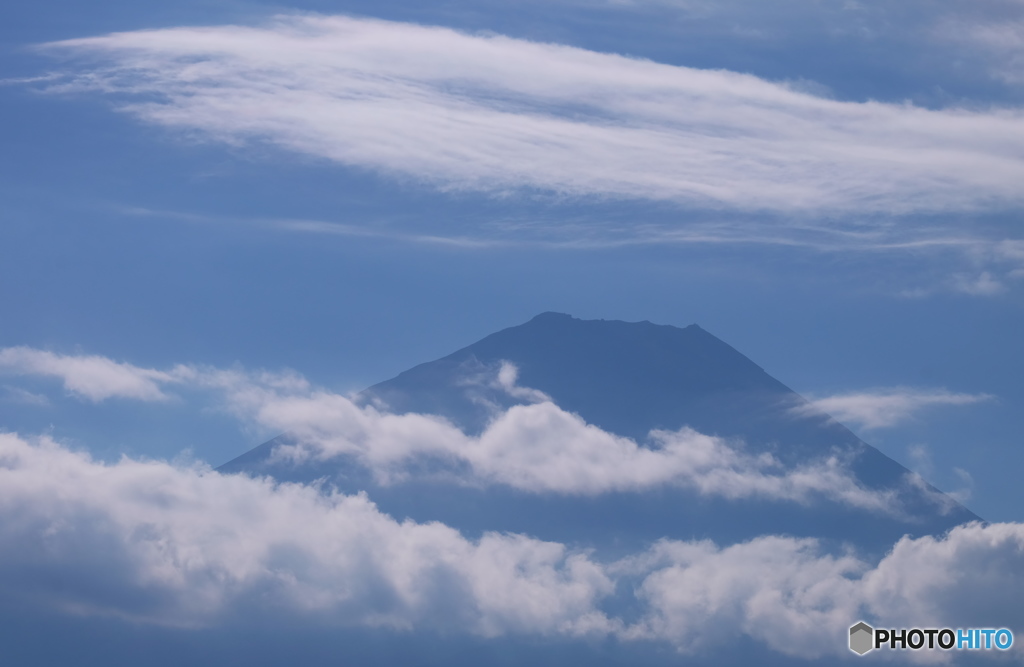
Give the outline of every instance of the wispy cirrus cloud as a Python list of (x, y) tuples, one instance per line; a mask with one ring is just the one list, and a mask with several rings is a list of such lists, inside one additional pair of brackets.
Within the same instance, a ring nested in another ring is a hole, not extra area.
[[(1006, 292), (1024, 273), (1024, 253), (1021, 241), (934, 225), (921, 227), (862, 224), (850, 226), (831, 226), (823, 223), (754, 219), (754, 215), (712, 214), (696, 216), (681, 224), (677, 216), (669, 220), (659, 218), (663, 211), (647, 222), (637, 222), (643, 215), (597, 213), (593, 206), (584, 213), (550, 212), (533, 217), (522, 215), (474, 216), (471, 221), (424, 233), (417, 221), (380, 225), (367, 220), (343, 222), (327, 219), (274, 218), (202, 215), (193, 213), (120, 206), (115, 211), (134, 218), (155, 218), (191, 224), (214, 224), (327, 237), (373, 239), (385, 242), (475, 251), (485, 249), (532, 249), (582, 251), (651, 246), (689, 248), (766, 248), (821, 254), (857, 256), (862, 260), (887, 262), (912, 276), (895, 279), (910, 285), (897, 290), (889, 280), (878, 288), (886, 294), (907, 298), (925, 298), (941, 293), (993, 298)], [(872, 276), (877, 272), (877, 264), (872, 264)]]
[(912, 418), (921, 411), (938, 406), (964, 406), (994, 400), (994, 395), (956, 393), (941, 389), (920, 389), (897, 387), (863, 392), (853, 392), (812, 399), (808, 404), (795, 407), (794, 411), (799, 414), (827, 413), (839, 421), (869, 429), (891, 427)]
[(442, 28), (345, 17), (284, 16), (260, 27), (227, 26), (143, 31), (64, 41), (46, 48), (82, 57), (82, 66), (50, 90), (98, 91), (123, 100), (121, 108), (145, 120), (232, 144), (264, 141), (304, 155), (426, 183), (442, 189), (490, 192), (545, 191), (567, 196), (665, 200), (689, 206), (739, 211), (896, 213), (975, 210), (1022, 203), (1024, 117), (1019, 110), (930, 110), (905, 104), (857, 103), (824, 99), (778, 83), (728, 71), (692, 69), (558, 45), (536, 43), (494, 35), (473, 35)]
[(50, 400), (45, 395), (29, 391), (19, 387), (5, 386), (0, 401), (10, 403), (39, 407), (45, 407), (50, 405)]
[[(963, 91), (992, 95), (1007, 92), (963, 85), (971, 80), (992, 83), (1000, 79), (1011, 87), (1024, 81), (1020, 68), (1024, 60), (1024, 6), (1017, 0), (988, 0), (982, 3), (965, 0), (887, 2), (883, 0), (859, 0), (855, 2), (809, 2), (805, 0), (779, 0), (769, 5), (742, 0), (562, 0), (581, 9), (602, 10), (634, 15), (658, 13), (672, 15), (671, 32), (697, 40), (712, 36), (724, 53), (715, 53), (718, 59), (728, 58), (727, 51), (757, 52), (774, 64), (786, 61), (790, 68), (799, 70), (802, 64), (793, 60), (796, 53), (826, 53), (837, 65), (847, 59), (859, 60), (864, 72), (882, 66), (904, 77), (903, 88), (889, 93), (906, 98), (948, 99)], [(841, 89), (848, 85), (837, 77), (831, 82)], [(877, 77), (868, 77), (877, 85)]]
[[(747, 637), (781, 654), (814, 659), (847, 654), (843, 634), (853, 619), (863, 618), (890, 626), (967, 626), (984, 621), (1015, 627), (1024, 621), (1018, 599), (1024, 594), (1024, 528), (1021, 524), (965, 525), (942, 537), (904, 538), (879, 562), (867, 562), (852, 552), (831, 553), (815, 540), (768, 535), (734, 545), (668, 540), (614, 561), (522, 535), (486, 533), (474, 540), (443, 524), (399, 521), (381, 512), (365, 495), (324, 494), (320, 489), (153, 461), (101, 463), (50, 440), (5, 433), (0, 438), (0, 589), (7, 600), (32, 600), (56, 613), (96, 618), (109, 617), (188, 630), (231, 623), (244, 626), (253, 617), (326, 621), (336, 625), (462, 635), (613, 636), (625, 641), (664, 641), (687, 653), (705, 652)], [(630, 599), (623, 608), (612, 599), (620, 582)]]
[(1024, 9), (1019, 2), (992, 3), (1002, 7), (1003, 11), (994, 11), (987, 15), (975, 16), (966, 21), (956, 17), (948, 17), (935, 26), (932, 33), (940, 41), (969, 48), (985, 58), (988, 74), (1015, 86), (1024, 83)]

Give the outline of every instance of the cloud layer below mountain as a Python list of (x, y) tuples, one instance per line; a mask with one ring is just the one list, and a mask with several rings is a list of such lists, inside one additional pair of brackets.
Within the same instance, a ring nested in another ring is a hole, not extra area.
[[(108, 617), (184, 628), (208, 627), (257, 615), (312, 616), (347, 625), (483, 635), (613, 636), (622, 641), (668, 641), (684, 652), (698, 652), (748, 636), (784, 654), (812, 657), (845, 654), (845, 628), (861, 617), (883, 624), (1019, 626), (1023, 621), (1019, 601), (1024, 592), (1024, 525), (963, 525), (942, 538), (903, 539), (878, 563), (865, 562), (854, 553), (827, 553), (815, 540), (768, 536), (725, 547), (706, 542), (662, 541), (633, 556), (608, 562), (595, 553), (577, 553), (563, 545), (519, 535), (487, 533), (474, 541), (439, 523), (399, 522), (380, 512), (367, 497), (325, 493), (316, 488), (151, 461), (124, 460), (104, 465), (49, 439), (0, 434), (0, 588), (8, 601), (30, 600), (57, 613)], [(613, 602), (617, 582), (631, 582), (642, 615), (630, 621), (618, 616)]]

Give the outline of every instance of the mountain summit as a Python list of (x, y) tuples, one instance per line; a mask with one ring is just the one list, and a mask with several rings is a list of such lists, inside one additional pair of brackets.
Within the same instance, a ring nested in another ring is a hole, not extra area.
[[(442, 475), (423, 475), (385, 484), (368, 474), (351, 458), (294, 462), (273, 456), (276, 447), (295, 443), (295, 435), (284, 434), (221, 466), (221, 472), (244, 472), (297, 481), (325, 479), (347, 493), (363, 490), (386, 512), (422, 521), (439, 520), (470, 533), (491, 530), (518, 532), (594, 547), (628, 548), (664, 537), (734, 542), (771, 532), (852, 543), (868, 551), (886, 549), (903, 534), (938, 533), (979, 518), (858, 437), (826, 414), (807, 411), (808, 402), (732, 347), (696, 325), (683, 328), (649, 323), (577, 319), (548, 311), (523, 324), (496, 333), (440, 359), (417, 366), (360, 393), (358, 404), (391, 413), (440, 415), (471, 437), (482, 435), (502, 414), (517, 406), (549, 401), (593, 426), (658, 452), (660, 434), (695, 431), (727, 444), (730, 461), (768, 462), (752, 483), (770, 485), (826, 472), (858, 493), (886, 499), (896, 510), (886, 511), (846, 503), (826, 492), (768, 498), (731, 491), (717, 494), (700, 493), (705, 480), (694, 478), (689, 485), (665, 485), (593, 495), (536, 493), (500, 485), (453, 484)], [(738, 475), (733, 469), (714, 469), (708, 475)]]
[[(805, 456), (820, 448), (857, 441), (856, 436), (824, 414), (808, 419), (794, 418), (795, 409), (808, 403), (741, 353), (695, 324), (684, 328), (650, 323), (576, 319), (566, 314), (546, 312), (519, 326), (506, 329), (434, 362), (422, 364), (368, 389), (363, 396), (377, 398), (395, 411), (441, 414), (474, 433), (484, 428), (490, 415), (485, 401), (467, 385), (467, 378), (504, 360), (515, 364), (518, 384), (545, 392), (559, 406), (606, 430), (642, 441), (652, 429), (674, 430), (687, 426), (708, 434), (742, 438), (751, 444), (784, 444), (777, 451), (789, 460)], [(510, 398), (491, 394), (487, 399), (508, 405)]]

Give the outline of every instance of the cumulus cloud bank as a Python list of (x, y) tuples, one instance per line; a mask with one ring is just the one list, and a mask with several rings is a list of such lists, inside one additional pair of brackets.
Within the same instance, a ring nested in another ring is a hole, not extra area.
[(666, 200), (694, 206), (753, 211), (812, 211), (905, 212), (967, 210), (1022, 202), (1024, 116), (1017, 110), (930, 110), (906, 104), (844, 102), (821, 98), (785, 85), (730, 71), (692, 69), (558, 45), (536, 43), (495, 35), (473, 35), (442, 28), (355, 18), (284, 15), (263, 26), (190, 27), (121, 33), (54, 43), (47, 47), (83, 57), (84, 67), (49, 89), (99, 91), (123, 99), (122, 109), (147, 121), (235, 144), (259, 140), (305, 155), (427, 183), (440, 188), (503, 193), (524, 189), (573, 195)]
[[(0, 557), (4, 589), (44, 597), (61, 609), (182, 626), (203, 625), (246, 604), (263, 604), (288, 611), (319, 612), (358, 624), (406, 628), (444, 622), (483, 635), (517, 632), (583, 633), (607, 627), (607, 620), (593, 608), (595, 598), (608, 592), (611, 584), (600, 568), (582, 555), (568, 553), (564, 546), (514, 535), (488, 534), (472, 542), (445, 525), (398, 522), (379, 512), (366, 497), (324, 494), (315, 488), (219, 474), (207, 470), (125, 459), (114, 465), (102, 465), (44, 438), (33, 444), (9, 433), (0, 435)], [(34, 569), (40, 561), (63, 584), (54, 589), (38, 576), (17, 584), (16, 574)]]
[(992, 400), (994, 396), (987, 394), (975, 394), (955, 393), (944, 390), (926, 390), (899, 387), (873, 391), (848, 393), (815, 399), (794, 409), (797, 414), (828, 413), (841, 422), (858, 425), (867, 429), (874, 429), (894, 426), (913, 417), (922, 410), (936, 406), (964, 406)]
[(221, 406), (249, 425), (292, 436), (294, 444), (280, 444), (273, 453), (278, 461), (300, 463), (346, 456), (369, 469), (381, 484), (396, 484), (406, 479), (416, 464), (426, 458), (447, 465), (448, 478), (459, 483), (481, 485), (498, 484), (533, 493), (593, 495), (616, 491), (637, 491), (669, 485), (692, 489), (703, 495), (733, 499), (758, 498), (805, 503), (824, 498), (850, 506), (883, 513), (899, 514), (898, 489), (878, 490), (863, 488), (849, 472), (840, 453), (790, 469), (770, 454), (745, 452), (740, 443), (732, 443), (685, 428), (675, 432), (654, 430), (645, 444), (605, 431), (558, 407), (544, 393), (517, 385), (515, 366), (504, 362), (488, 382), (518, 400), (533, 401), (498, 412), (480, 436), (469, 436), (441, 416), (414, 414), (393, 415), (372, 405), (362, 407), (349, 397), (315, 387), (297, 373), (252, 372), (180, 365), (167, 372), (146, 369), (97, 356), (63, 356), (27, 348), (0, 349), (0, 361), (9, 359), (18, 372), (60, 377), (82, 397), (94, 401), (116, 396), (151, 400), (163, 398), (162, 383), (213, 391)]
[[(959, 526), (943, 537), (902, 538), (882, 560), (872, 565), (851, 554), (823, 554), (816, 540), (766, 536), (724, 548), (709, 542), (662, 541), (647, 552), (615, 564), (613, 570), (647, 573), (636, 594), (650, 606), (646, 618), (624, 631), (639, 637), (674, 637), (690, 650), (727, 640), (736, 630), (762, 641), (776, 651), (808, 658), (845, 651), (847, 630), (855, 620), (869, 618), (879, 627), (969, 627), (974, 626), (1017, 627), (1024, 619), (1015, 601), (1024, 591), (1024, 526), (1018, 524), (974, 525)], [(926, 652), (918, 656), (891, 656), (897, 660), (937, 661), (948, 657)]]
[(652, 432), (650, 447), (602, 430), (550, 402), (513, 406), (498, 417), (478, 436), (468, 436), (444, 420), (428, 415), (393, 415), (357, 406), (343, 396), (318, 392), (308, 396), (269, 396), (253, 411), (257, 419), (295, 436), (299, 444), (278, 446), (275, 456), (300, 462), (311, 457), (322, 461), (338, 456), (351, 456), (369, 468), (383, 484), (403, 480), (409, 465), (425, 455), (469, 467), (467, 482), (501, 484), (529, 492), (593, 495), (615, 491), (636, 491), (670, 485), (693, 489), (703, 495), (734, 499), (755, 497), (806, 503), (818, 497), (873, 511), (899, 513), (894, 491), (875, 491), (860, 486), (837, 456), (789, 470), (770, 454), (748, 454), (721, 439), (689, 430)]
[[(903, 539), (878, 563), (865, 562), (852, 553), (827, 553), (815, 540), (768, 536), (725, 547), (708, 542), (663, 541), (633, 556), (611, 562), (526, 536), (487, 533), (475, 541), (440, 523), (399, 522), (380, 512), (365, 496), (326, 494), (315, 488), (219, 474), (206, 469), (130, 459), (104, 465), (45, 438), (30, 439), (0, 433), (0, 588), (8, 599), (31, 599), (61, 613), (102, 615), (187, 628), (209, 626), (255, 614), (312, 615), (346, 624), (424, 631), (442, 630), (476, 634), (609, 635), (625, 640), (665, 640), (690, 653), (749, 636), (782, 653), (807, 657), (845, 655), (845, 628), (861, 617), (887, 625), (989, 624), (1014, 627), (1024, 622), (1019, 601), (1024, 593), (1024, 525), (965, 525), (940, 538)], [(627, 622), (608, 606), (618, 582), (630, 582), (641, 616)]]

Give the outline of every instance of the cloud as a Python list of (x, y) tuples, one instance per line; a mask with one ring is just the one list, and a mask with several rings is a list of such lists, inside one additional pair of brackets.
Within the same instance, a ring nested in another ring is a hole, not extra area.
[[(518, 367), (505, 359), (495, 364), (484, 364), (475, 359), (461, 365), (457, 382), (463, 394), (472, 402), (485, 408), (492, 416), (497, 417), (510, 406), (521, 403), (529, 404), (533, 403), (552, 402), (551, 398), (542, 391), (518, 385)], [(382, 403), (374, 404), (387, 411), (387, 405)]]
[(1015, 258), (1004, 250), (1008, 241), (990, 243), (987, 248), (982, 243), (963, 246), (964, 255), (975, 267), (980, 264), (987, 264), (1004, 269), (1002, 277), (994, 275), (992, 271), (985, 270), (978, 274), (966, 273), (956, 273), (939, 280), (929, 287), (919, 287), (901, 290), (899, 296), (912, 299), (924, 298), (940, 293), (981, 297), (994, 297), (1008, 291), (1006, 281), (1012, 281), (1023, 271), (1017, 267), (1004, 270), (1006, 265), (1020, 265), (1020, 258)]
[(111, 398), (127, 398), (146, 401), (165, 401), (168, 397), (161, 389), (161, 384), (181, 381), (184, 368), (180, 367), (169, 372), (148, 369), (94, 355), (62, 355), (51, 352), (25, 347), (0, 348), (0, 373), (8, 373), (59, 378), (68, 392), (76, 396), (96, 403)]
[(3, 388), (4, 392), (4, 396), (1, 400), (5, 402), (31, 406), (40, 407), (45, 407), (50, 405), (49, 399), (44, 395), (38, 394), (18, 387), (6, 386)]
[(899, 514), (898, 489), (873, 490), (862, 487), (850, 474), (840, 453), (788, 469), (769, 453), (745, 453), (739, 445), (686, 428), (676, 431), (652, 431), (647, 446), (603, 430), (558, 407), (541, 393), (516, 386), (514, 366), (504, 363), (493, 382), (511, 394), (538, 402), (513, 406), (496, 414), (480, 436), (469, 436), (438, 415), (390, 414), (372, 406), (359, 406), (348, 397), (312, 387), (301, 376), (211, 370), (197, 374), (206, 383), (222, 392), (225, 407), (246, 423), (256, 423), (274, 432), (287, 432), (295, 444), (279, 444), (272, 454), (280, 464), (347, 457), (370, 469), (381, 484), (400, 484), (424, 457), (447, 465), (449, 478), (460, 483), (506, 485), (526, 492), (589, 495), (620, 491), (641, 491), (662, 486), (681, 486), (705, 495), (732, 499), (757, 498), (804, 503), (821, 498), (876, 512)]
[(816, 540), (769, 536), (723, 548), (711, 542), (662, 541), (648, 552), (619, 563), (619, 569), (646, 573), (636, 595), (647, 604), (648, 614), (626, 632), (636, 638), (672, 638), (686, 652), (699, 652), (731, 641), (738, 631), (768, 644), (775, 651), (807, 658), (838, 653), (843, 646), (841, 633), (837, 639), (834, 630), (846, 628), (861, 616), (862, 580), (869, 566), (849, 553), (836, 556), (823, 554)]
[(989, 272), (985, 271), (976, 277), (971, 276), (959, 275), (954, 277), (954, 287), (955, 291), (969, 295), (982, 296), (992, 296), (1004, 292), (1007, 288)]
[[(684, 428), (676, 432), (654, 431), (650, 447), (601, 430), (549, 402), (526, 406), (513, 406), (492, 422), (479, 437), (466, 436), (453, 426), (428, 416), (374, 414), (368, 410), (330, 430), (312, 426), (323, 421), (314, 413), (324, 408), (324, 415), (341, 413), (337, 398), (321, 396), (307, 399), (289, 399), (264, 405), (264, 416), (275, 413), (271, 423), (292, 426), (286, 430), (300, 438), (299, 446), (280, 445), (276, 454), (282, 459), (330, 458), (347, 454), (366, 464), (385, 484), (402, 481), (409, 466), (424, 455), (467, 465), (471, 473), (465, 482), (499, 484), (534, 493), (593, 495), (615, 491), (640, 491), (661, 486), (679, 486), (696, 490), (703, 495), (735, 499), (756, 497), (805, 503), (819, 497), (875, 511), (896, 512), (894, 494), (865, 489), (856, 482), (837, 457), (786, 470), (771, 454), (747, 455), (717, 438)], [(297, 420), (283, 415), (292, 410), (301, 415)]]
[(948, 495), (957, 502), (963, 504), (969, 501), (973, 493), (974, 485), (974, 480), (971, 474), (967, 471), (958, 467), (954, 467), (953, 471), (961, 483), (961, 488), (948, 492)]
[[(79, 614), (106, 615), (175, 626), (202, 626), (256, 604), (271, 612), (323, 614), (351, 624), (400, 628), (445, 626), (486, 636), (511, 632), (583, 634), (607, 628), (607, 619), (594, 609), (594, 600), (610, 591), (610, 580), (585, 555), (570, 553), (562, 545), (515, 535), (487, 534), (472, 542), (444, 524), (399, 522), (379, 512), (366, 497), (325, 494), (316, 488), (220, 474), (204, 469), (126, 459), (104, 466), (43, 437), (33, 444), (12, 434), (0, 434), (0, 576), (5, 594), (19, 593)], [(40, 566), (53, 577), (38, 576)]]
[(898, 387), (871, 391), (842, 394), (815, 399), (793, 409), (796, 414), (808, 414), (827, 413), (840, 422), (857, 425), (866, 429), (874, 429), (891, 427), (914, 417), (919, 411), (936, 406), (963, 406), (993, 400), (994, 396), (987, 394), (974, 394), (954, 393), (944, 390), (926, 390)]
[[(851, 255), (883, 261), (903, 275), (877, 287), (892, 296), (893, 280), (898, 284), (907, 280), (906, 271), (916, 276), (909, 280), (912, 286), (896, 290), (896, 297), (923, 299), (941, 294), (966, 294), (983, 297), (1001, 294), (1000, 285), (1007, 287), (1023, 275), (1024, 242), (997, 236), (987, 239), (976, 233), (906, 225), (845, 227), (787, 221), (784, 225), (751, 215), (721, 214), (692, 216), (681, 226), (678, 215), (638, 223), (645, 216), (634, 211), (610, 214), (607, 208), (590, 207), (584, 212), (552, 211), (534, 216), (485, 216), (476, 211), (469, 222), (463, 220), (453, 229), (438, 229), (424, 234), (419, 221), (413, 226), (318, 220), (209, 215), (134, 207), (116, 207), (117, 212), (133, 217), (158, 218), (190, 224), (216, 224), (296, 234), (372, 239), (384, 242), (471, 251), (491, 249), (526, 248), (573, 252), (649, 246), (691, 248), (759, 247), (796, 252)], [(920, 285), (922, 268), (928, 280)], [(878, 264), (872, 264), (872, 276), (878, 272)], [(950, 265), (961, 269), (949, 275)]]
[(911, 463), (911, 468), (920, 475), (925, 478), (931, 477), (934, 472), (933, 462), (930, 450), (926, 445), (920, 444), (916, 444), (908, 447), (907, 455)]
[(588, 495), (679, 485), (704, 495), (731, 499), (758, 498), (804, 503), (822, 498), (875, 512), (899, 514), (898, 489), (873, 490), (862, 487), (850, 473), (840, 452), (790, 469), (770, 454), (744, 452), (741, 445), (684, 428), (676, 432), (653, 430), (646, 445), (605, 431), (556, 406), (543, 392), (517, 385), (516, 366), (507, 362), (467, 381), (490, 387), (528, 404), (496, 409), (492, 420), (479, 436), (467, 435), (440, 415), (386, 413), (380, 406), (357, 404), (352, 398), (312, 386), (303, 376), (293, 372), (277, 373), (180, 365), (167, 372), (140, 368), (97, 356), (63, 356), (23, 347), (0, 350), (0, 359), (18, 372), (63, 377), (69, 390), (93, 402), (114, 396), (150, 401), (165, 399), (160, 382), (213, 393), (215, 403), (242, 422), (270, 433), (288, 432), (294, 443), (276, 446), (272, 456), (282, 465), (347, 457), (371, 471), (380, 484), (403, 483), (425, 458), (441, 465), (449, 482), (474, 485), (505, 485), (525, 492)]
[[(935, 470), (930, 450), (926, 445), (916, 444), (908, 447), (908, 458), (911, 463), (911, 467), (919, 479), (921, 488), (927, 488), (928, 484), (924, 482), (925, 478), (935, 480)], [(969, 472), (959, 467), (953, 467), (952, 472), (959, 487), (954, 490), (947, 491), (943, 494), (956, 503), (964, 504), (969, 501), (973, 493), (974, 481)]]
[(984, 2), (949, 0), (941, 3), (917, 0), (892, 3), (885, 0), (858, 0), (854, 2), (809, 2), (805, 0), (778, 0), (770, 5), (742, 0), (562, 0), (581, 8), (614, 10), (653, 17), (652, 11), (671, 16), (674, 31), (698, 40), (703, 35), (712, 35), (736, 51), (756, 49), (769, 60), (781, 60), (793, 68), (792, 57), (810, 46), (828, 50), (838, 64), (849, 58), (859, 59), (862, 71), (883, 62), (889, 71), (910, 79), (901, 83), (911, 88), (892, 92), (910, 98), (923, 94), (929, 85), (943, 86), (947, 96), (962, 87), (963, 79), (995, 79), (1014, 86), (1024, 81), (1024, 6), (1017, 0), (988, 0)]
[(542, 391), (518, 385), (518, 369), (516, 365), (507, 361), (502, 361), (495, 378), (493, 385), (514, 398), (532, 403), (552, 402), (551, 398)]
[(305, 15), (280, 17), (261, 27), (222, 26), (139, 31), (54, 43), (47, 48), (81, 56), (82, 68), (49, 90), (99, 91), (125, 101), (120, 108), (144, 120), (233, 145), (261, 140), (303, 155), (425, 183), (444, 190), (469, 190), (500, 194), (538, 190), (576, 197), (646, 199), (737, 211), (816, 212), (886, 212), (963, 211), (1022, 203), (1024, 119), (1018, 110), (930, 110), (906, 104), (844, 102), (820, 98), (786, 85), (728, 71), (686, 68), (552, 44), (377, 20)]
[[(903, 538), (880, 562), (866, 562), (851, 552), (831, 553), (815, 540), (768, 535), (735, 545), (664, 540), (639, 553), (611, 561), (522, 535), (487, 533), (474, 540), (443, 524), (397, 521), (379, 511), (367, 497), (324, 493), (321, 489), (150, 461), (123, 460), (105, 465), (44, 437), (29, 439), (0, 433), (0, 590), (7, 599), (68, 614), (115, 618), (187, 629), (245, 622), (255, 616), (316, 618), (345, 625), (478, 635), (613, 636), (625, 641), (664, 641), (686, 652), (708, 652), (746, 636), (784, 654), (811, 658), (846, 654), (845, 629), (861, 617), (883, 626), (1020, 627), (1024, 620), (1019, 602), (1024, 591), (1024, 524), (964, 525), (941, 537)], [(621, 609), (613, 604), (617, 588), (633, 600)], [(618, 615), (626, 607), (639, 611), (632, 621)]]
[[(981, 525), (976, 523), (957, 527), (944, 537), (902, 538), (879, 563), (872, 565), (849, 553), (827, 554), (816, 540), (767, 536), (724, 548), (709, 542), (662, 541), (646, 553), (619, 562), (612, 571), (647, 573), (636, 593), (650, 608), (646, 617), (626, 630), (627, 636), (672, 638), (686, 650), (695, 651), (730, 641), (738, 630), (783, 653), (808, 658), (846, 652), (846, 629), (862, 617), (882, 627), (1020, 627), (1024, 618), (1017, 600), (1024, 591), (1024, 524)], [(925, 651), (915, 657), (925, 661), (948, 661), (951, 657)], [(894, 660), (907, 660), (907, 654), (891, 655)]]
[(997, 3), (1010, 10), (994, 16), (974, 16), (965, 21), (963, 16), (950, 17), (938, 23), (932, 31), (938, 41), (967, 48), (983, 56), (987, 62), (989, 75), (1016, 87), (1024, 82), (1024, 8), (1018, 3), (1004, 3)]

